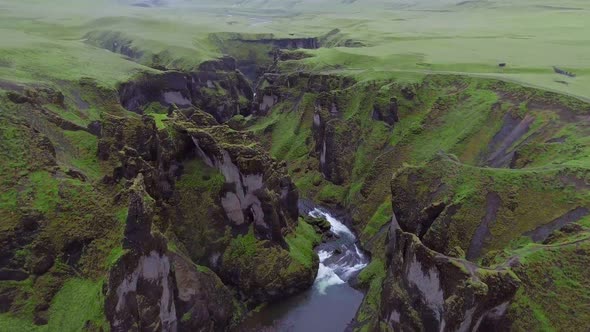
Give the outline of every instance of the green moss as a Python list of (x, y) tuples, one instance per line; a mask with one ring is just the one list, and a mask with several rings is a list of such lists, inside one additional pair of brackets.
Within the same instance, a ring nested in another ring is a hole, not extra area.
[(16, 251), (14, 257), (15, 260), (25, 261), (31, 254), (31, 252), (29, 248), (24, 248)]
[(311, 234), (310, 225), (301, 227), (298, 233), (289, 237), (288, 242), (290, 247), (289, 251), (266, 240), (256, 240), (252, 226), (249, 233), (232, 239), (223, 255), (222, 264), (222, 269), (234, 277), (233, 282), (239, 285), (241, 290), (248, 294), (260, 294), (260, 292), (268, 292), (272, 294), (283, 291), (286, 287), (290, 287), (290, 281), (297, 280), (301, 282), (307, 281), (312, 282), (315, 277), (311, 262), (313, 258)]
[(64, 284), (53, 300), (50, 308), (49, 331), (82, 331), (89, 321), (97, 328), (108, 328), (103, 309), (104, 297), (102, 293), (102, 282), (95, 282), (83, 279), (72, 279)]
[(580, 224), (586, 227), (590, 228), (590, 217), (586, 217), (584, 218), (578, 222), (580, 223)]
[(312, 268), (313, 262), (313, 258), (317, 256), (313, 249), (321, 240), (321, 236), (315, 232), (313, 226), (300, 219), (297, 228), (294, 233), (286, 237), (286, 241), (289, 246), (289, 251), (292, 258), (300, 263), (307, 268)]
[(60, 200), (58, 193), (58, 187), (59, 183), (49, 172), (42, 171), (32, 173), (29, 177), (29, 180), (32, 188), (33, 196), (32, 206), (37, 210), (44, 213), (51, 212), (55, 210)]
[(156, 127), (159, 129), (165, 129), (166, 127), (166, 121), (164, 120), (168, 119), (168, 118), (167, 114), (152, 114), (150, 115), (154, 118), (156, 125)]
[(318, 187), (322, 184), (323, 180), (322, 174), (318, 171), (311, 171), (302, 175), (298, 174), (293, 174), (292, 177), (294, 178), (296, 186), (302, 193), (309, 194), (318, 190)]
[(332, 204), (343, 202), (347, 191), (345, 187), (341, 186), (334, 185), (329, 183), (324, 186), (318, 194), (317, 199), (323, 202), (334, 203)]
[(521, 257), (521, 265), (514, 270), (523, 283), (515, 297), (514, 301), (509, 310), (509, 315), (518, 318), (515, 324), (517, 328), (525, 328), (531, 330), (553, 331), (558, 330), (577, 330), (579, 326), (590, 319), (587, 308), (587, 304), (590, 299), (590, 277), (587, 272), (588, 255), (579, 255), (590, 250), (587, 240), (580, 241), (575, 237), (553, 245), (530, 245), (526, 248), (516, 251)]
[(123, 207), (116, 212), (116, 216), (117, 220), (121, 222), (123, 224), (126, 222), (128, 214), (128, 207)]
[(230, 261), (247, 260), (255, 256), (258, 250), (259, 242), (255, 237), (252, 228), (246, 235), (238, 235), (236, 238), (232, 239), (228, 248), (224, 254), (224, 260)]
[(367, 285), (375, 278), (379, 279), (382, 281), (385, 277), (385, 265), (382, 259), (377, 258), (373, 259), (369, 265), (359, 273), (358, 280), (361, 285)]
[(149, 104), (144, 110), (144, 114), (151, 116), (155, 121), (157, 129), (166, 129), (166, 119), (168, 119), (168, 109), (159, 103), (154, 102)]
[(172, 230), (176, 236), (180, 245), (186, 249), (193, 261), (198, 262), (205, 259), (208, 250), (216, 249), (223, 250), (231, 238), (231, 234), (225, 234), (226, 223), (222, 216), (219, 205), (220, 192), (225, 182), (224, 176), (214, 168), (209, 167), (200, 160), (194, 160), (186, 161), (183, 174), (176, 183), (176, 189), (179, 200), (177, 212)]
[[(0, 131), (0, 147), (2, 151), (0, 155), (0, 171), (2, 183), (4, 185), (11, 183), (29, 169), (28, 157), (32, 150), (23, 149), (22, 141), (23, 142), (31, 140), (25, 129), (12, 123), (9, 116), (11, 111), (6, 111), (3, 107), (0, 111), (8, 113), (0, 121), (1, 130)], [(5, 99), (0, 99), (0, 102), (4, 103)]]
[(290, 109), (295, 106), (289, 103), (284, 103), (276, 107), (273, 111), (273, 115), (275, 119), (272, 126), (273, 130), (270, 151), (271, 155), (277, 159), (292, 160), (307, 156), (310, 149), (308, 138), (312, 135), (311, 129), (313, 118), (313, 105), (312, 103), (314, 95), (307, 94), (302, 97), (298, 110)]
[(17, 208), (18, 204), (18, 192), (15, 190), (8, 190), (8, 191), (0, 193), (0, 209), (7, 210), (13, 210)]
[[(0, 330), (9, 332), (32, 331), (30, 332), (44, 331), (52, 332), (65, 331), (83, 331), (86, 327), (91, 326), (97, 329), (104, 329), (108, 330), (109, 327), (103, 312), (104, 297), (102, 293), (102, 281), (96, 282), (85, 279), (71, 279), (65, 283), (57, 293), (50, 304), (49, 313), (49, 321), (47, 325), (39, 326), (33, 324), (31, 318), (7, 313), (0, 315)], [(30, 307), (34, 303), (29, 299), (25, 305)]]
[(73, 166), (83, 172), (92, 179), (99, 179), (103, 175), (98, 158), (98, 140), (96, 136), (84, 131), (64, 131), (64, 136), (68, 138), (70, 142), (74, 147), (75, 150), (71, 153), (70, 161)]
[(430, 159), (439, 151), (451, 151), (461, 149), (467, 137), (476, 133), (483, 127), (492, 109), (492, 105), (497, 101), (497, 95), (490, 91), (480, 90), (474, 90), (466, 93), (469, 98), (461, 100), (454, 96), (439, 97), (424, 124), (425, 128), (416, 136), (412, 145), (415, 147), (412, 154), (416, 161), (424, 161)]
[[(422, 167), (405, 169), (402, 176), (396, 177), (393, 186), (395, 203), (401, 209), (414, 212), (418, 206), (421, 211), (437, 201), (451, 202), (455, 206), (452, 217), (453, 223), (443, 223), (444, 217), (434, 223), (426, 236), (428, 242), (438, 237), (436, 242), (439, 247), (448, 250), (455, 247), (460, 247), (467, 252), (470, 243), (465, 238), (471, 239), (481, 221), (486, 214), (488, 195), (497, 195), (499, 199), (497, 206), (489, 206), (496, 208), (496, 221), (488, 227), (491, 233), (484, 244), (482, 253), (507, 248), (511, 242), (518, 240), (521, 235), (549, 222), (580, 206), (586, 206), (588, 201), (586, 194), (568, 188), (564, 190), (563, 185), (558, 176), (560, 170), (547, 169), (537, 170), (520, 170), (473, 167), (459, 162), (451, 156), (445, 156)], [(437, 191), (438, 183), (444, 183), (444, 190), (439, 190), (439, 195), (434, 202), (431, 194)], [(413, 183), (403, 182), (409, 178), (414, 178)], [(441, 237), (449, 240), (441, 242)]]
[(215, 193), (219, 191), (225, 182), (225, 179), (221, 173), (215, 169), (207, 166), (199, 159), (194, 159), (185, 163), (184, 173), (177, 183), (178, 190), (203, 190), (208, 192)]
[(32, 320), (23, 318), (15, 317), (9, 313), (0, 314), (0, 330), (8, 332), (43, 332), (48, 331), (47, 326), (38, 326), (33, 323)]
[(386, 269), (383, 260), (379, 258), (374, 258), (368, 266), (359, 274), (358, 279), (362, 287), (368, 288), (367, 292), (360, 308), (357, 313), (356, 320), (367, 325), (366, 325), (368, 329), (374, 323), (369, 321), (375, 320), (380, 310), (380, 306), (382, 290), (382, 285), (386, 275)]
[(210, 274), (214, 274), (214, 272), (212, 270), (205, 266), (199, 265), (196, 266), (198, 271), (204, 273)]
[(106, 260), (109, 267), (112, 267), (127, 251), (125, 250), (121, 247), (117, 247), (112, 249)]
[[(454, 266), (458, 268), (463, 274), (467, 275), (471, 274), (470, 273), (464, 261), (452, 259), (448, 261)], [(461, 252), (459, 253), (463, 255), (458, 255), (460, 259), (464, 259), (464, 252), (459, 251)], [(485, 273), (486, 270), (482, 270), (480, 271), (485, 271), (481, 273)]]
[(390, 198), (384, 202), (379, 207), (375, 212), (365, 227), (362, 232), (362, 237), (370, 238), (374, 236), (382, 227), (390, 222), (392, 218), (393, 214)]
[(181, 322), (188, 322), (191, 318), (191, 312), (189, 311), (185, 313), (181, 318)]
[(511, 306), (511, 310), (517, 311), (521, 313), (520, 319), (516, 322), (515, 327), (521, 329), (543, 331), (556, 331), (554, 327), (552, 327), (546, 313), (537, 304), (524, 294), (522, 289), (518, 291), (514, 301)]

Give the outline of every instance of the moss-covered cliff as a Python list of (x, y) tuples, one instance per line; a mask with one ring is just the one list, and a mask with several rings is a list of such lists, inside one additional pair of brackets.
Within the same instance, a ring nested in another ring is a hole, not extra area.
[[(357, 77), (337, 70), (319, 73), (309, 70), (308, 55), (300, 50), (280, 51), (275, 48), (314, 48), (329, 41), (321, 39), (276, 39), (238, 35), (214, 40), (237, 55), (203, 63), (188, 72), (147, 69), (116, 86), (87, 78), (20, 83), (0, 81), (0, 186), (1, 242), (0, 277), (0, 330), (191, 330), (216, 331), (235, 327), (245, 313), (263, 303), (276, 301), (310, 287), (317, 273), (318, 258), (311, 248), (321, 240), (313, 226), (300, 220), (297, 203), (301, 197), (346, 210), (364, 248), (371, 253), (372, 263), (359, 275), (357, 284), (367, 292), (351, 328), (359, 330), (484, 330), (496, 326), (518, 330), (582, 330), (588, 318), (588, 244), (590, 198), (588, 104), (574, 98), (494, 80), (450, 75)], [(252, 72), (254, 83), (239, 69), (253, 64), (266, 73)], [(247, 45), (247, 56), (232, 48), (232, 44)]]
[[(559, 269), (555, 261), (539, 259), (532, 266), (526, 256), (561, 255), (569, 261), (569, 250), (577, 249), (580, 255), (570, 259), (587, 262), (584, 220), (589, 214), (587, 121), (589, 105), (573, 98), (498, 81), (454, 76), (428, 76), (409, 82), (395, 80), (361, 81), (335, 75), (298, 74), (267, 75), (257, 95), (264, 96), (268, 102), (261, 118), (247, 119), (247, 129), (257, 134), (275, 157), (285, 160), (302, 196), (349, 209), (364, 247), (373, 253), (373, 262), (359, 277), (360, 285), (367, 288), (367, 297), (359, 310), (354, 328), (361, 330), (401, 328), (428, 330), (432, 309), (416, 307), (414, 284), (420, 284), (411, 275), (411, 258), (385, 249), (409, 247), (435, 257), (446, 257), (447, 263), (422, 262), (424, 271), (432, 269), (443, 278), (457, 279), (451, 285), (440, 281), (441, 305), (436, 314), (447, 330), (458, 330), (460, 325), (473, 329), (501, 323), (514, 328), (548, 329), (566, 325), (575, 330), (586, 320), (584, 314), (571, 325), (560, 318), (568, 316), (564, 307), (553, 312), (549, 301), (535, 302), (539, 282), (536, 271)], [(584, 296), (565, 284), (585, 284), (587, 280), (576, 270), (545, 280), (555, 287), (554, 294), (584, 302)], [(486, 291), (477, 295), (456, 285), (463, 263), (471, 267), (465, 282), (482, 279), (473, 275), (503, 272), (510, 280), (496, 277), (484, 282)], [(389, 232), (393, 211), (399, 222), (398, 234)], [(485, 310), (469, 307), (469, 303), (494, 303)], [(543, 244), (555, 236), (562, 236), (558, 245)], [(506, 286), (504, 295), (487, 289)]]
[[(202, 95), (196, 94), (194, 103), (179, 106), (164, 99), (152, 99), (151, 87), (158, 86), (168, 93), (176, 82), (166, 74), (124, 84), (117, 90), (99, 87), (92, 80), (84, 80), (60, 90), (52, 86), (12, 86), (2, 94), (2, 214), (6, 218), (2, 224), (3, 259), (0, 267), (2, 306), (0, 325), (3, 330), (33, 329), (98, 330), (223, 330), (235, 324), (250, 309), (263, 302), (274, 301), (307, 288), (313, 283), (317, 269), (317, 255), (311, 250), (319, 239), (312, 227), (298, 219), (298, 192), (286, 172), (285, 165), (274, 160), (257, 143), (253, 136), (235, 131), (215, 119), (217, 109), (208, 109)], [(241, 81), (228, 78), (216, 62), (193, 75), (209, 75), (219, 95), (230, 95), (240, 89)], [(67, 315), (79, 297), (87, 298), (92, 305), (86, 310)], [(123, 107), (130, 93), (135, 101), (132, 113)], [(249, 103), (250, 96), (241, 94), (237, 103)], [(211, 114), (198, 109), (203, 105)]]

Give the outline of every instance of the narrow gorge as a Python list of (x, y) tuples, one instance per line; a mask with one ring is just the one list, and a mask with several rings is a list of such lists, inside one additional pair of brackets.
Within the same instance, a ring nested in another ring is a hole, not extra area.
[(249, 317), (241, 324), (238, 330), (253, 331), (258, 331), (266, 329), (292, 331), (308, 331), (312, 330), (333, 331), (343, 331), (354, 317), (363, 297), (363, 293), (353, 288), (349, 283), (368, 263), (368, 257), (361, 251), (356, 243), (356, 237), (347, 226), (323, 208), (310, 206), (310, 202), (300, 202), (300, 211), (313, 225), (319, 225), (323, 233), (324, 241), (315, 249), (319, 257), (319, 265), (317, 275), (311, 289), (305, 291), (300, 294), (263, 308)]
[[(395, 72), (387, 75), (344, 71), (342, 58), (329, 58), (332, 67), (319, 69), (323, 51), (372, 47), (337, 28), (314, 36), (277, 37), (268, 34), (211, 32), (205, 39), (221, 53), (188, 69), (175, 67), (180, 61), (165, 61), (165, 52), (151, 53), (119, 33), (98, 30), (86, 32), (83, 47), (114, 55), (142, 69), (115, 83), (85, 75), (72, 81), (14, 82), (0, 78), (1, 243), (0, 268), (0, 331), (523, 331), (558, 330), (583, 332), (590, 319), (590, 278), (590, 174), (586, 165), (590, 151), (590, 102), (575, 97), (480, 75)], [(158, 3), (141, 3), (141, 9), (157, 7)]]

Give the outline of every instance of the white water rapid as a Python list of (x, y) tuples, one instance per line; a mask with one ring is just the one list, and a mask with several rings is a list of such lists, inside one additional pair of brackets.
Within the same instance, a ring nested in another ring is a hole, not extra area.
[(346, 283), (351, 276), (363, 269), (367, 265), (368, 261), (367, 257), (362, 253), (356, 244), (356, 237), (347, 226), (327, 212), (317, 208), (308, 213), (314, 217), (323, 217), (331, 224), (331, 231), (340, 239), (320, 246), (318, 252), (320, 263), (314, 286), (320, 293), (325, 295), (328, 287)]
[(333, 236), (316, 248), (320, 261), (317, 275), (313, 287), (302, 293), (266, 307), (256, 314), (252, 316), (242, 324), (240, 331), (256, 332), (261, 331), (318, 332), (340, 332), (345, 331), (349, 323), (354, 317), (363, 298), (362, 292), (352, 288), (348, 281), (367, 265), (369, 260), (356, 244), (356, 237), (347, 226), (327, 210), (308, 205), (305, 209), (300, 208), (300, 213), (324, 218), (330, 223)]

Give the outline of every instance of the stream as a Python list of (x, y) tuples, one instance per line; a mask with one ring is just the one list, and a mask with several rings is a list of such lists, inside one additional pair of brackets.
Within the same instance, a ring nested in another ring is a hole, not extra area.
[(363, 299), (363, 293), (351, 287), (348, 282), (353, 277), (357, 275), (368, 263), (369, 259), (357, 246), (355, 236), (349, 228), (325, 209), (315, 207), (305, 212), (315, 217), (323, 216), (330, 223), (332, 232), (336, 235), (333, 239), (321, 244), (315, 249), (320, 259), (318, 273), (313, 285), (310, 289), (302, 293), (279, 302), (270, 304), (244, 321), (241, 328), (246, 331), (256, 331), (323, 332), (343, 332), (355, 315)]

